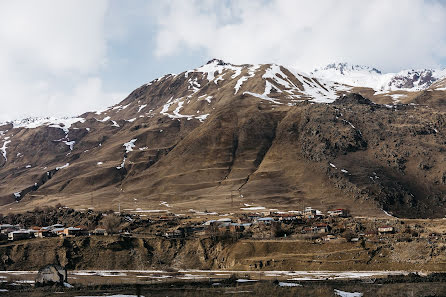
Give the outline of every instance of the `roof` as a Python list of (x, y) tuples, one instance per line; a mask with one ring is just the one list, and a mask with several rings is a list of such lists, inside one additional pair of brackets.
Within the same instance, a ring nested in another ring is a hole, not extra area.
[(219, 222), (229, 222), (233, 221), (229, 218), (222, 218), (217, 220)]
[(314, 225), (317, 227), (326, 227), (329, 225), (324, 223), (323, 223), (319, 223)]

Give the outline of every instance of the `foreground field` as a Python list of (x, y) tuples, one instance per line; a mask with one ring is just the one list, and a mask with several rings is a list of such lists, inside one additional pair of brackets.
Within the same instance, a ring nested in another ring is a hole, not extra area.
[(4, 283), (0, 285), (1, 296), (27, 296), (31, 297), (50, 296), (84, 297), (89, 296), (129, 297), (138, 296), (195, 296), (229, 296), (233, 295), (240, 296), (309, 296), (330, 297), (339, 296), (343, 297), (392, 296), (398, 297), (415, 296), (446, 296), (446, 284), (442, 276), (434, 278), (407, 276), (403, 277), (385, 278), (376, 280), (372, 283), (368, 280), (338, 280), (316, 281), (273, 281), (269, 280), (255, 281), (231, 277), (230, 279), (211, 279), (198, 282), (189, 281), (163, 282), (151, 284), (137, 282), (136, 284), (120, 283), (116, 278), (113, 283), (105, 276), (102, 282), (92, 285), (84, 285), (76, 284), (71, 288), (58, 288), (54, 287), (40, 288), (34, 288), (29, 284), (23, 284), (12, 286), (8, 286)]

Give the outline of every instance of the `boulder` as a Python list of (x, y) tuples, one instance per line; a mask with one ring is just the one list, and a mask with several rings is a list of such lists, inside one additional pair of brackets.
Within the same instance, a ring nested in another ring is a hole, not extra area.
[(54, 265), (50, 264), (52, 265), (47, 265), (39, 269), (35, 282), (36, 286), (58, 285), (63, 286), (67, 281), (67, 270), (63, 267), (59, 265)]

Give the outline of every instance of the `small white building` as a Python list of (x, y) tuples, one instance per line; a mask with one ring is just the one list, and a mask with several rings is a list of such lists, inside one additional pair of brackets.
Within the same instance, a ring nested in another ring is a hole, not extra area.
[(390, 226), (380, 226), (382, 227), (378, 227), (378, 231), (380, 234), (393, 233), (395, 232), (394, 227)]

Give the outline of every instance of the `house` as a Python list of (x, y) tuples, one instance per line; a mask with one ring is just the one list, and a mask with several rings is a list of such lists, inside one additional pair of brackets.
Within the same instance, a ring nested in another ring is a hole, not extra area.
[(91, 235), (104, 236), (108, 235), (107, 231), (106, 230), (106, 229), (101, 228), (97, 228), (91, 232)]
[(17, 240), (28, 239), (30, 238), (32, 234), (27, 230), (19, 230), (17, 231), (13, 231), (9, 233), (8, 234), (8, 240), (12, 241)]
[(34, 236), (39, 238), (50, 237), (54, 235), (54, 233), (52, 233), (49, 229), (45, 228), (40, 228), (42, 229), (36, 230), (36, 233), (34, 233)]
[(63, 236), (65, 228), (61, 227), (62, 228), (53, 228), (49, 230), (55, 235), (58, 236)]
[(330, 210), (327, 212), (329, 216), (334, 217), (344, 217), (344, 218), (349, 216), (349, 211), (346, 209), (339, 208), (339, 209)]
[(312, 208), (313, 207), (305, 207), (304, 211), (303, 212), (303, 216), (308, 219), (311, 219), (316, 217), (318, 211), (317, 210)]
[(329, 227), (328, 225), (324, 223), (319, 223), (321, 224), (316, 224), (312, 226), (309, 227), (309, 226), (303, 228), (302, 233), (326, 233), (329, 231)]
[(365, 237), (369, 238), (373, 237), (377, 235), (377, 232), (375, 231), (368, 231), (365, 233)]
[(286, 222), (290, 222), (297, 221), (298, 219), (298, 217), (294, 214), (281, 214), (277, 215), (279, 221), (286, 223)]
[(163, 236), (167, 238), (179, 238), (183, 237), (184, 233), (183, 234), (182, 230), (177, 229), (173, 231), (166, 232)]
[(261, 217), (263, 218), (259, 218), (255, 221), (258, 223), (261, 224), (270, 225), (273, 221), (274, 223), (274, 219), (271, 217)]
[(326, 233), (330, 230), (327, 229), (329, 228), (328, 224), (322, 223), (314, 225), (314, 233)]
[(63, 230), (63, 235), (66, 236), (77, 236), (82, 235), (83, 231), (83, 229), (76, 227), (68, 227)]
[(62, 224), (53, 224), (55, 225), (51, 225), (50, 228), (51, 229), (55, 229), (62, 228), (65, 226)]
[(380, 226), (382, 227), (378, 227), (378, 233), (381, 234), (385, 234), (394, 233), (395, 230), (394, 229), (392, 226)]
[(322, 236), (322, 240), (326, 241), (330, 241), (336, 239), (337, 237), (335, 235), (329, 234), (327, 235), (323, 237)]
[(250, 222), (253, 222), (257, 220), (257, 219), (263, 217), (260, 214), (256, 213), (250, 213), (246, 214), (246, 216)]

